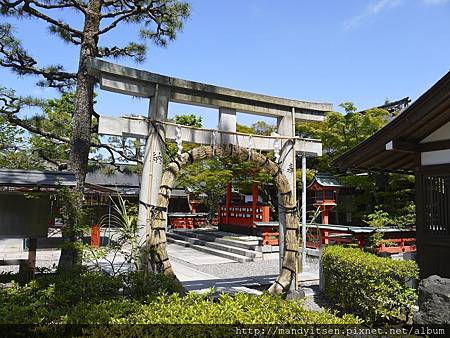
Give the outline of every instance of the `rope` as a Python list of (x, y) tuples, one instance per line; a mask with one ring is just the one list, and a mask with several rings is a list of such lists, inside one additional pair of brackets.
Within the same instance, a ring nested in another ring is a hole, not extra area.
[(183, 152), (182, 139), (181, 125), (178, 125), (176, 128), (176, 139), (178, 158), (181, 159), (182, 153)]
[(252, 135), (249, 136), (248, 149), (248, 160), (251, 160), (251, 155), (253, 148), (254, 150), (255, 145), (254, 140), (252, 136)]
[(280, 160), (280, 155), (281, 145), (279, 140), (277, 137), (274, 142), (274, 147), (275, 163), (279, 164)]
[(217, 131), (218, 130), (213, 130), (211, 136), (211, 141), (212, 155), (215, 156), (216, 143)]

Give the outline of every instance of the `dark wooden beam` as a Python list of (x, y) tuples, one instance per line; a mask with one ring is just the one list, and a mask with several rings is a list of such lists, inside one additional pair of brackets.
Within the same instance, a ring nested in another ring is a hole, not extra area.
[(407, 141), (397, 140), (391, 140), (390, 142), (386, 143), (385, 148), (388, 151), (396, 151), (412, 153), (419, 152), (419, 147), (418, 143), (411, 142)]
[(434, 141), (425, 143), (421, 143), (409, 141), (399, 140), (392, 140), (385, 145), (385, 149), (388, 151), (394, 151), (412, 153), (425, 152), (441, 150), (450, 149), (450, 140), (446, 140)]
[(423, 152), (433, 151), (440, 150), (450, 149), (450, 140), (442, 140), (440, 141), (436, 141), (424, 143), (420, 143), (419, 146), (420, 151)]

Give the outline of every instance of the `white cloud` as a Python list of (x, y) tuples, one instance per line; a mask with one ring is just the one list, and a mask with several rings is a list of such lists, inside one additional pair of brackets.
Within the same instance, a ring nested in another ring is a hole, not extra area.
[(449, 0), (421, 0), (422, 2), (423, 3), (427, 5), (439, 5), (444, 4), (449, 2)]
[[(351, 18), (347, 20), (343, 23), (344, 29), (347, 30), (351, 29), (359, 25), (364, 21), (383, 12), (394, 8), (399, 6), (402, 2), (402, 0), (378, 0), (373, 2), (366, 6), (366, 7), (362, 13)], [(422, 0), (425, 1), (448, 1), (446, 0)]]

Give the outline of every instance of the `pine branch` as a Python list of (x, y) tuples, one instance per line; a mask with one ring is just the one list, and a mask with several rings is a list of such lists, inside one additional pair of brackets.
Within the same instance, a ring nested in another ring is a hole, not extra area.
[[(111, 23), (97, 33), (98, 36), (104, 34), (117, 27), (117, 25), (123, 21), (125, 21), (134, 16), (139, 14), (143, 14), (145, 12), (143, 12), (141, 7), (134, 7), (134, 8), (127, 10), (115, 12), (115, 13), (112, 12), (108, 13), (114, 16), (111, 17), (116, 17)], [(101, 18), (107, 18), (109, 14), (104, 14)]]
[[(72, 27), (64, 21), (55, 19), (50, 16), (39, 11), (31, 5), (37, 6), (36, 7), (45, 9), (45, 4), (36, 0), (26, 0), (10, 2), (9, 0), (0, 0), (1, 12), (5, 15), (21, 16), (25, 13), (31, 16), (39, 19), (68, 32), (74, 36), (81, 38), (83, 37), (83, 33), (80, 31)], [(78, 8), (72, 5), (73, 6), (65, 6), (79, 9)], [(47, 5), (52, 6), (51, 3)]]
[(38, 149), (34, 149), (32, 152), (37, 154), (40, 158), (49, 163), (55, 166), (58, 170), (62, 170), (67, 168), (67, 163), (65, 163), (59, 162), (47, 156), (42, 150)]
[(104, 47), (98, 47), (97, 57), (111, 57), (115, 58), (124, 57), (129, 57), (133, 58), (137, 62), (142, 62), (145, 60), (146, 46), (143, 44), (139, 44), (131, 42), (125, 47), (121, 47), (113, 46), (112, 48)]
[(91, 143), (91, 147), (99, 148), (104, 149), (109, 152), (110, 155), (113, 160), (111, 161), (115, 163), (115, 157), (114, 153), (118, 154), (119, 156), (128, 161), (135, 162), (142, 164), (142, 161), (141, 161), (135, 157), (131, 156), (128, 155), (124, 152), (108, 145), (104, 144)]
[(18, 40), (13, 37), (11, 24), (2, 24), (0, 27), (0, 66), (12, 69), (15, 72), (20, 75), (34, 75), (41, 76), (46, 80), (37, 83), (42, 86), (45, 85), (49, 87), (53, 87), (62, 90), (67, 87), (70, 87), (74, 85), (76, 80), (76, 74), (63, 71), (63, 67), (58, 65), (45, 68), (37, 67), (37, 61), (27, 53)]
[(61, 39), (67, 42), (70, 42), (75, 45), (81, 45), (82, 41), (82, 39), (78, 37), (75, 36), (69, 32), (56, 26), (50, 26), (49, 29), (50, 33), (52, 33), (59, 36)]
[(13, 124), (21, 127), (32, 133), (37, 134), (41, 136), (69, 144), (70, 140), (71, 139), (63, 137), (51, 132), (46, 131), (32, 124), (27, 121), (17, 117), (15, 114), (1, 110), (0, 111), (2, 113), (3, 113), (7, 121)]
[(57, 3), (53, 4), (48, 1), (47, 2), (43, 2), (32, 0), (31, 2), (37, 6), (37, 7), (45, 9), (55, 9), (72, 8), (76, 8), (84, 13), (86, 13), (86, 6), (81, 2), (75, 0), (71, 0), (59, 1)]
[(182, 19), (188, 17), (189, 13), (189, 5), (185, 3), (180, 3), (173, 1), (142, 1), (111, 1), (103, 6), (117, 8), (117, 10), (107, 12), (101, 15), (101, 19), (111, 18), (113, 21), (98, 32), (98, 36), (104, 34), (115, 28), (118, 24), (123, 22), (128, 23), (133, 23), (142, 24), (146, 27), (155, 24), (157, 29), (153, 32), (146, 28), (141, 30), (141, 37), (145, 39), (148, 38), (155, 40), (160, 45), (166, 45), (165, 36), (169, 37), (169, 39), (174, 39), (176, 30), (182, 29)]
[(51, 132), (46, 131), (31, 123), (18, 117), (16, 114), (20, 112), (22, 108), (29, 107), (42, 107), (43, 103), (42, 101), (36, 99), (30, 98), (17, 97), (13, 91), (0, 88), (0, 112), (5, 118), (9, 122), (13, 124), (21, 127), (25, 129), (30, 132), (65, 143), (69, 143), (70, 139), (63, 137)]

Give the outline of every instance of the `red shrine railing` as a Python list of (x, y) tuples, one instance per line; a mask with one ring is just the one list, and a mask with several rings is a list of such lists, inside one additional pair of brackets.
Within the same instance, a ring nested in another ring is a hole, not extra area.
[(270, 212), (270, 206), (257, 206), (254, 210), (251, 203), (249, 204), (233, 205), (228, 208), (224, 205), (219, 205), (218, 218), (219, 216), (219, 224), (225, 224), (238, 225), (244, 227), (255, 227), (254, 222), (269, 222)]
[[(307, 240), (306, 247), (312, 249), (319, 249), (322, 245), (343, 244), (355, 243), (360, 247), (364, 247), (367, 241), (368, 234), (360, 233), (352, 233), (352, 231), (309, 228), (307, 234)], [(404, 237), (400, 234), (396, 234), (397, 238), (393, 238), (383, 239), (377, 250), (380, 253), (393, 253), (416, 252), (416, 238), (410, 237)], [(262, 240), (264, 245), (278, 245), (279, 232), (262, 232)]]
[[(379, 248), (379, 252), (395, 253), (406, 252), (416, 252), (416, 238), (398, 238), (394, 239), (390, 239), (382, 240), (382, 242)], [(392, 246), (392, 242), (394, 245), (396, 246)]]

